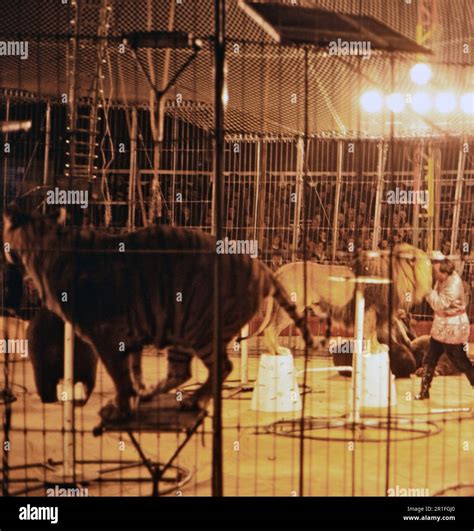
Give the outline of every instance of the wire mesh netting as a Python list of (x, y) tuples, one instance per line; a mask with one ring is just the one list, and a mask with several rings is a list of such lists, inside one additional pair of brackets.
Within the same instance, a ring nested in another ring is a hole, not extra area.
[[(474, 175), (472, 119), (458, 108), (451, 116), (422, 117), (407, 112), (395, 120), (393, 113), (363, 114), (359, 107), (359, 95), (369, 87), (410, 93), (411, 56), (376, 53), (369, 61), (353, 56), (331, 58), (320, 48), (278, 44), (234, 2), (227, 2), (227, 72), (222, 219), (226, 241), (256, 245), (256, 254), (274, 273), (294, 269), (286, 288), (295, 304), (306, 298), (307, 318), (319, 348), (306, 353), (293, 324), (278, 330), (279, 356), (272, 356), (266, 333), (228, 346), (234, 369), (223, 388), (222, 450), (224, 457), (224, 491), (226, 495), (299, 495), (303, 487), (305, 495), (398, 495), (406, 489), (429, 495), (472, 482), (469, 384), (447, 358), (440, 363), (429, 403), (414, 401), (434, 313), (425, 301), (393, 308), (392, 296), (377, 307), (389, 331), (379, 342), (390, 345), (390, 365), (396, 381), (376, 379), (372, 391), (385, 405), (364, 411), (364, 423), (350, 423), (354, 330), (337, 323), (318, 306), (320, 289), (326, 289), (330, 301), (347, 297), (354, 303), (354, 288), (339, 288), (336, 281), (354, 274), (361, 256), (387, 257), (398, 243), (450, 255), (463, 281), (468, 316), (474, 319), (474, 303), (470, 295), (474, 257)], [(121, 0), (80, 2), (61, 7), (45, 0), (40, 11), (29, 2), (4, 2), (0, 31), (4, 40), (14, 35), (29, 41), (29, 61), (2, 56), (0, 122), (32, 120), (29, 131), (3, 132), (1, 169), (2, 209), (15, 199), (29, 212), (47, 212), (60, 205), (59, 191), (77, 192), (77, 204), (67, 204), (67, 226), (123, 236), (154, 223), (214, 232), (216, 215), (213, 11), (211, 2), (144, 2), (145, 10)], [(76, 337), (76, 373), (82, 372), (88, 400), (75, 404), (72, 426), (62, 397), (64, 330), (62, 320), (47, 321), (32, 279), (14, 280), (2, 261), (2, 295), (0, 403), (4, 446), (1, 475), (3, 495), (55, 495), (66, 487), (74, 495), (148, 495), (156, 479), (154, 494), (210, 495), (214, 468), (212, 406), (205, 417), (194, 417), (164, 430), (159, 406), (139, 425), (95, 433), (99, 411), (115, 393), (106, 370)], [(460, 44), (471, 43), (464, 1), (437, 2), (440, 32), (433, 44), (433, 75), (441, 91), (455, 86), (459, 94), (469, 89), (469, 64)], [(122, 37), (133, 31), (189, 31), (203, 43), (195, 59), (166, 94), (163, 116), (156, 110), (154, 97), (137, 57), (158, 87), (167, 82), (192, 55), (192, 50), (159, 50), (122, 48)], [(415, 41), (419, 1), (387, 6), (386, 1), (320, 1), (300, 4), (375, 18)], [(286, 412), (259, 407), (256, 392), (270, 363), (278, 363), (293, 377)], [(131, 363), (131, 371), (140, 371), (147, 387), (166, 375), (167, 353), (149, 345)], [(189, 395), (208, 374), (198, 358), (193, 359), (190, 379), (173, 390), (172, 397)], [(256, 333), (270, 309), (262, 307), (243, 333)], [(64, 466), (72, 444), (74, 475), (72, 482)], [(391, 320), (395, 311), (403, 340)], [(163, 122), (163, 139), (156, 135), (160, 118)], [(15, 313), (11, 312), (11, 292), (16, 292)], [(387, 275), (394, 284), (398, 281), (389, 267)], [(92, 297), (91, 307), (103, 304)]]

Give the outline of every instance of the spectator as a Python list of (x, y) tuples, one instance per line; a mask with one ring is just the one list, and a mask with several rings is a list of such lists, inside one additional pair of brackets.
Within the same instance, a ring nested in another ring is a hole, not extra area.
[(392, 234), (392, 236), (391, 241), (392, 245), (396, 245), (402, 242), (402, 239), (400, 234), (398, 230), (394, 230)]
[(441, 252), (446, 256), (448, 256), (450, 254), (451, 250), (451, 243), (450, 241), (446, 239), (445, 241), (444, 239), (441, 245)]
[(405, 210), (401, 210), (400, 212), (399, 210), (399, 215), (400, 221), (401, 223), (405, 223), (407, 218), (407, 212)]
[(312, 259), (313, 259), (318, 262), (321, 263), (325, 262), (327, 259), (326, 251), (323, 244), (321, 242), (317, 244), (316, 244), (314, 249), (313, 250)]
[(274, 252), (271, 257), (271, 268), (274, 272), (278, 270), (283, 264), (283, 256), (281, 252)]
[(443, 226), (440, 231), (441, 236), (442, 240), (449, 240), (451, 236), (452, 230), (452, 220), (450, 217), (446, 217), (444, 220)]
[(281, 236), (277, 235), (275, 235), (272, 240), (271, 247), (272, 250), (275, 251), (281, 251), (283, 248), (283, 244)]
[(403, 232), (403, 241), (406, 243), (412, 244), (413, 242), (413, 231), (412, 227), (410, 223), (406, 222), (404, 225)]
[(356, 216), (355, 225), (360, 228), (363, 227), (364, 227), (364, 221), (365, 223), (364, 216), (361, 214), (359, 214)]
[(319, 241), (325, 250), (328, 247), (329, 243), (328, 236), (327, 232), (324, 231), (320, 233)]

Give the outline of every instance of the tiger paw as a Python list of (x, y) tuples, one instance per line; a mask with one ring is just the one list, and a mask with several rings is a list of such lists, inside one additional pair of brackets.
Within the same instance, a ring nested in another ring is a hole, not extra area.
[(211, 398), (207, 396), (201, 396), (191, 395), (189, 396), (184, 396), (179, 403), (179, 409), (182, 411), (194, 411), (205, 410)]
[(179, 403), (179, 410), (184, 411), (198, 411), (203, 408), (199, 407), (198, 401), (194, 400), (193, 397), (187, 397), (182, 399)]
[(111, 421), (113, 422), (126, 420), (131, 417), (131, 412), (130, 408), (118, 407), (115, 402), (111, 401), (104, 406), (100, 409), (99, 414), (103, 421)]
[(158, 382), (153, 392), (155, 394), (163, 394), (167, 393), (171, 390), (177, 388), (188, 380), (190, 376), (187, 374), (180, 374), (176, 375), (170, 376)]
[(141, 402), (147, 402), (151, 401), (153, 397), (157, 394), (156, 391), (156, 387), (152, 386), (142, 386), (137, 392), (138, 401)]

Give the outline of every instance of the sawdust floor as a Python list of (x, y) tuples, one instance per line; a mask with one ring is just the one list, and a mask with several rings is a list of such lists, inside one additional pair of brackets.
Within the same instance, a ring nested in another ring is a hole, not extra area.
[[(395, 494), (407, 494), (409, 489), (420, 489), (411, 493), (431, 495), (444, 488), (463, 483), (472, 483), (474, 476), (473, 441), (474, 423), (466, 409), (471, 407), (471, 389), (464, 375), (435, 378), (430, 401), (416, 402), (411, 399), (418, 390), (420, 378), (396, 380), (397, 406), (392, 408), (392, 424), (390, 430), (383, 423), (388, 410), (367, 410), (364, 417), (366, 426), (362, 429), (345, 428), (342, 421), (348, 410), (350, 379), (337, 374), (308, 372), (305, 400), (305, 417), (313, 417), (312, 426), (306, 425), (304, 451), (304, 494), (318, 496), (385, 495), (387, 487)], [(298, 495), (300, 460), (299, 423), (288, 422), (300, 419), (300, 414), (263, 413), (250, 410), (251, 392), (239, 393), (230, 399), (231, 390), (226, 388), (223, 412), (224, 495), (251, 496)], [(25, 362), (16, 362), (13, 380), (27, 390), (16, 387), (17, 399), (13, 404), (11, 443), (9, 454), (11, 493), (20, 492), (46, 477), (54, 483), (53, 473), (41, 467), (30, 467), (25, 471), (14, 466), (44, 463), (51, 459), (61, 461), (63, 453), (62, 405), (42, 405), (35, 391), (31, 365)], [(76, 456), (78, 460), (102, 461), (102, 464), (77, 465), (76, 471), (85, 480), (97, 477), (99, 472), (114, 466), (103, 462), (109, 460), (137, 460), (137, 454), (126, 433), (105, 433), (99, 437), (92, 436), (92, 429), (99, 423), (98, 410), (112, 395), (111, 382), (100, 366), (95, 391), (85, 408), (76, 409)], [(193, 475), (183, 487), (172, 488), (169, 495), (206, 496), (211, 494), (212, 446), (212, 406), (203, 425), (175, 461)], [(138, 483), (126, 480), (133, 477), (148, 478), (146, 467), (135, 467), (102, 475), (102, 478), (116, 478), (117, 482), (84, 482), (88, 495), (151, 495), (151, 482)], [(151, 433), (138, 436), (142, 448), (150, 459), (166, 463), (184, 435)], [(151, 384), (166, 371), (166, 358), (147, 352), (143, 360), (146, 378)], [(309, 361), (309, 368), (331, 366), (331, 359), (315, 358)], [(239, 376), (239, 359), (234, 357), (234, 370), (227, 385), (237, 385)], [(199, 361), (193, 363), (193, 373), (202, 381), (207, 373)], [(250, 355), (249, 374), (253, 379), (257, 373), (258, 356)], [(448, 494), (474, 495), (474, 489), (466, 487)], [(296, 370), (303, 369), (304, 359), (295, 355)], [(46, 495), (45, 487), (33, 490), (32, 495)], [(328, 417), (332, 427), (325, 425)]]

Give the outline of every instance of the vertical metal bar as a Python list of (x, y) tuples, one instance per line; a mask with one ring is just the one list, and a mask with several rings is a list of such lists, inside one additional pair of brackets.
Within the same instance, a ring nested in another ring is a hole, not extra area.
[(337, 141), (337, 156), (336, 179), (336, 185), (334, 205), (333, 220), (332, 252), (331, 253), (333, 263), (335, 260), (337, 248), (337, 237), (339, 228), (338, 225), (338, 218), (340, 205), (341, 187), (342, 176), (343, 158), (343, 146), (344, 144), (342, 140)]
[[(10, 353), (7, 347), (5, 354), (3, 366), (4, 377), (3, 388), (5, 392), (5, 405), (2, 417), (2, 422), (3, 440), (1, 441), (2, 455), (2, 496), (7, 497), (9, 494), (10, 472), (10, 466), (9, 462), (10, 452), (6, 450), (6, 443), (11, 444), (10, 437), (12, 410), (12, 406), (8, 396), (10, 389)], [(9, 156), (4, 156), (3, 171), (3, 205), (10, 201), (7, 197), (7, 192), (8, 168)], [(10, 98), (6, 97), (5, 120), (10, 121)], [(7, 131), (4, 137), (4, 142), (3, 149), (5, 149), (5, 144), (8, 143), (9, 135)], [(8, 338), (6, 333), (4, 340)]]
[[(300, 231), (300, 224), (303, 199), (302, 197), (303, 193), (303, 182), (304, 160), (305, 155), (304, 151), (305, 147), (305, 143), (303, 138), (299, 138), (297, 142), (296, 180), (296, 187), (295, 191), (296, 197), (296, 202), (294, 214), (293, 226), (292, 262), (296, 260), (296, 254)], [(307, 245), (305, 241), (303, 245)]]
[(160, 125), (163, 118), (162, 114), (164, 109), (162, 105), (163, 98), (160, 98), (160, 102), (153, 107), (150, 108), (150, 124), (156, 124), (152, 126), (153, 148), (153, 158), (152, 179), (150, 191), (150, 203), (148, 215), (148, 223), (150, 224), (155, 223), (155, 219), (159, 216), (161, 209), (159, 195), (161, 186), (159, 173), (161, 162), (161, 153), (163, 142), (163, 137), (161, 136), (162, 128)]
[(69, 132), (69, 168), (65, 175), (68, 175), (69, 187), (72, 187), (72, 177), (76, 156), (76, 149), (75, 138), (77, 135), (76, 130), (76, 92), (77, 74), (79, 70), (78, 65), (78, 44), (79, 40), (76, 38), (79, 30), (79, 26), (80, 18), (79, 14), (81, 9), (79, 5), (75, 3), (71, 5), (71, 28), (73, 28), (73, 32), (68, 42), (67, 61), (67, 75), (68, 97), (68, 123), (67, 128)]
[[(269, 159), (271, 162), (271, 169), (278, 172), (271, 180), (273, 184), (274, 188), (270, 184), (270, 189), (274, 198), (274, 202), (272, 206), (274, 213), (274, 218), (272, 223), (273, 227), (284, 243), (289, 245), (290, 241), (290, 231), (286, 229), (287, 223), (285, 213), (279, 211), (281, 205), (288, 206), (288, 194), (286, 186), (288, 178), (287, 172), (291, 166), (291, 162), (288, 156), (288, 146), (287, 142), (281, 143), (273, 140), (269, 146), (271, 150)], [(272, 160), (278, 161), (275, 168)], [(296, 193), (299, 198), (299, 192), (297, 188)], [(279, 187), (275, 186), (278, 181)], [(298, 188), (298, 177), (296, 185)], [(288, 214), (291, 215), (291, 209)]]
[(9, 459), (10, 451), (7, 451), (6, 444), (10, 445), (10, 435), (12, 411), (11, 401), (9, 399), (8, 394), (10, 386), (9, 376), (10, 356), (8, 348), (5, 353), (4, 364), (4, 382), (3, 382), (5, 394), (5, 398), (4, 411), (2, 417), (2, 429), (3, 433), (2, 448), (2, 496), (5, 497), (9, 495), (8, 489), (10, 480), (9, 475), (10, 470)]
[(351, 398), (352, 402), (352, 408), (349, 417), (349, 421), (355, 424), (360, 423), (360, 413), (363, 378), (363, 351), (364, 329), (364, 314), (365, 308), (364, 285), (357, 283), (356, 287), (355, 328), (355, 346), (353, 360), (352, 394)]
[(260, 230), (257, 239), (262, 244), (267, 241), (268, 231), (266, 233), (264, 229), (265, 215), (266, 189), (267, 177), (266, 170), (267, 160), (268, 142), (264, 140), (259, 140), (260, 152), (260, 157), (258, 169), (260, 188), (259, 195), (258, 214), (259, 212), (258, 223)]
[[(153, 168), (151, 188), (151, 201), (148, 218), (149, 223), (153, 223), (156, 217), (161, 217), (163, 208), (161, 194), (160, 170), (161, 168), (165, 118), (165, 101), (164, 94), (158, 95), (153, 88), (150, 91), (150, 119), (153, 141)], [(167, 86), (169, 75), (169, 67), (171, 54), (171, 50), (167, 49), (165, 53), (162, 82), (162, 91)], [(171, 1), (169, 4), (169, 14), (168, 18), (167, 31), (172, 31), (174, 27), (175, 9), (175, 2)], [(147, 3), (147, 29), (151, 31), (153, 27), (153, 2), (149, 0)], [(154, 86), (156, 86), (152, 50), (148, 49), (147, 52), (150, 76)]]
[(127, 225), (129, 230), (133, 230), (135, 226), (135, 201), (136, 193), (137, 171), (137, 111), (135, 107), (131, 111), (130, 146), (130, 171), (128, 195), (128, 221)]
[[(214, 159), (214, 170), (211, 176), (212, 193), (211, 204), (211, 234), (215, 236), (216, 234), (216, 210), (215, 205), (216, 207), (216, 185), (215, 162), (216, 162)], [(214, 149), (215, 151), (215, 146)]]
[[(387, 424), (385, 467), (386, 472), (385, 483), (385, 492), (388, 492), (390, 481), (391, 451), (391, 402), (392, 398), (391, 393), (392, 389), (389, 369), (389, 376), (387, 381), (388, 389)], [(392, 317), (394, 309), (394, 293), (393, 289), (394, 283), (393, 252), (393, 247), (390, 247), (389, 264), (388, 276), (390, 280), (388, 298), (388, 342), (389, 352), (392, 352)], [(392, 110), (390, 113), (390, 137), (388, 145), (390, 150), (389, 168), (390, 182), (391, 189), (393, 189), (395, 182), (395, 166), (394, 162), (395, 148), (395, 118)], [(392, 92), (394, 85), (394, 57), (392, 53), (390, 60), (390, 83)], [(389, 213), (388, 219), (389, 221), (389, 226), (393, 226), (393, 212)], [(363, 303), (362, 310), (366, 310)], [(355, 484), (353, 488), (355, 491)]]
[(44, 153), (43, 176), (43, 185), (46, 186), (49, 184), (49, 157), (51, 134), (51, 105), (49, 100), (46, 105), (45, 126), (45, 142)]
[[(225, 76), (225, 0), (214, 0), (215, 12), (215, 36), (214, 47), (215, 69), (214, 109), (215, 129), (214, 153), (215, 167), (214, 171), (215, 179), (215, 195), (214, 220), (216, 240), (222, 239), (223, 228), (224, 170), (225, 143), (224, 134), (224, 96), (226, 83)], [(222, 355), (226, 354), (222, 350), (222, 319), (221, 288), (222, 266), (221, 255), (215, 253), (214, 288), (213, 292), (214, 322), (213, 354), (214, 359), (213, 391), (214, 401), (213, 424), (213, 456), (212, 479), (212, 496), (223, 496), (223, 466), (222, 443)]]
[(263, 226), (263, 223), (259, 223), (260, 207), (260, 191), (262, 170), (261, 165), (261, 157), (262, 141), (260, 138), (256, 143), (255, 147), (256, 149), (255, 162), (256, 176), (254, 184), (254, 199), (253, 228), (253, 239), (258, 240), (257, 227)]
[[(308, 47), (304, 47), (304, 130), (301, 166), (301, 196), (308, 191), (309, 151), (309, 118), (308, 114), (309, 94), (309, 51)], [(306, 310), (308, 306), (307, 271), (307, 243), (306, 202), (304, 197), (302, 203), (302, 229), (303, 251), (303, 297), (305, 326), (308, 326), (308, 314)], [(304, 434), (305, 420), (306, 393), (303, 393), (302, 400), (302, 407), (300, 421), (299, 462), (299, 495), (304, 496), (305, 440)], [(307, 345), (305, 343), (304, 357), (304, 369), (303, 388), (306, 388), (307, 382), (309, 353)]]
[(179, 138), (180, 138), (179, 149), (179, 166), (180, 172), (178, 176), (178, 187), (180, 195), (180, 199), (178, 207), (178, 211), (179, 215), (177, 221), (177, 225), (182, 225), (184, 217), (184, 206), (183, 202), (186, 202), (186, 180), (187, 156), (187, 151), (189, 144), (189, 140), (186, 122), (182, 122), (179, 127), (181, 128)]
[[(414, 148), (413, 157), (413, 189), (415, 192), (420, 191), (421, 187), (422, 173), (423, 145), (419, 141)], [(418, 248), (420, 241), (420, 229), (419, 225), (420, 213), (420, 206), (417, 200), (413, 206), (412, 230), (413, 232), (413, 245)]]
[(171, 142), (172, 156), (171, 195), (171, 225), (175, 226), (176, 220), (176, 207), (175, 203), (176, 197), (176, 177), (177, 171), (178, 149), (178, 140), (177, 125), (178, 119), (176, 113), (173, 113), (172, 117), (172, 137)]
[[(248, 384), (248, 340), (242, 340), (240, 344), (240, 359), (241, 357), (240, 366), (240, 381), (242, 387)], [(248, 337), (249, 333), (249, 324), (247, 323), (241, 330), (241, 337), (244, 338)]]
[[(3, 200), (5, 204), (7, 201), (7, 183), (8, 161), (9, 157), (5, 155), (3, 166)], [(10, 120), (10, 99), (8, 96), (6, 100), (5, 113), (5, 120), (8, 121)], [(4, 136), (4, 147), (8, 142), (9, 138), (9, 134), (7, 131)]]
[(459, 227), (463, 182), (463, 178), (466, 159), (466, 154), (464, 151), (463, 146), (464, 140), (461, 140), (458, 156), (458, 162), (456, 180), (455, 196), (454, 200), (453, 219), (451, 241), (450, 254), (452, 255), (456, 252)]
[(65, 479), (74, 480), (75, 472), (74, 432), (74, 331), (71, 323), (65, 321), (64, 336), (64, 384), (63, 388), (66, 393), (65, 401), (63, 401), (64, 419), (64, 434), (63, 445), (64, 456), (63, 467)]
[(377, 183), (375, 203), (374, 226), (372, 246), (372, 250), (376, 250), (378, 243), (380, 240), (381, 227), (382, 197), (384, 185), (384, 173), (386, 160), (387, 146), (384, 141), (380, 141), (378, 145), (377, 179)]
[(436, 185), (434, 172), (433, 148), (431, 144), (428, 148), (427, 163), (427, 172), (426, 177), (428, 184), (428, 251), (432, 251), (437, 244), (437, 235), (435, 234), (436, 228), (439, 225), (435, 219), (435, 207), (437, 195), (436, 192)]

